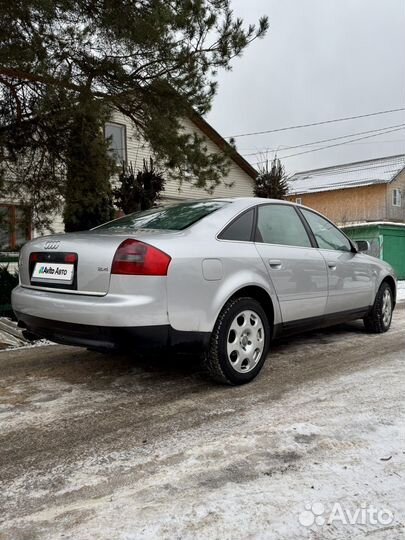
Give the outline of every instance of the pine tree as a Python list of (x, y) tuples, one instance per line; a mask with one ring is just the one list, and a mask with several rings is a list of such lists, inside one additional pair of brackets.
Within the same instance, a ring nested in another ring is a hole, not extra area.
[(66, 160), (67, 178), (64, 213), (65, 231), (70, 232), (89, 229), (114, 218), (110, 178), (115, 169), (115, 164), (107, 152), (107, 144), (104, 138), (103, 129), (106, 112), (101, 109), (89, 99), (85, 99), (74, 115), (70, 130)]
[(258, 197), (278, 199), (284, 199), (288, 193), (288, 187), (287, 176), (284, 167), (276, 156), (270, 163), (267, 159), (265, 163), (256, 179), (256, 183), (254, 189), (254, 194)]
[[(105, 166), (100, 164), (101, 141), (96, 152), (79, 152), (79, 133), (71, 133), (81, 115), (84, 119), (95, 103), (117, 109), (134, 123), (138, 132), (149, 144), (161, 164), (172, 169), (172, 176), (181, 176), (182, 171), (191, 169), (199, 187), (211, 188), (218, 184), (229, 169), (229, 156), (225, 153), (209, 153), (204, 138), (183, 130), (183, 119), (196, 113), (203, 115), (209, 111), (216, 88), (216, 76), (219, 69), (231, 69), (231, 59), (242, 54), (249, 44), (266, 33), (268, 26), (267, 17), (262, 17), (257, 25), (245, 26), (240, 18), (234, 16), (229, 0), (154, 0), (107, 2), (96, 0), (25, 0), (0, 3), (0, 156), (5, 154), (4, 162), (16, 164), (26, 161), (26, 155), (35, 156), (35, 164), (22, 177), (20, 195), (30, 201), (34, 192), (37, 205), (48, 199), (50, 208), (60, 205), (60, 194), (65, 191), (63, 171), (70, 168), (67, 180), (68, 184), (78, 178), (89, 183), (88, 191), (104, 192)], [(89, 171), (103, 170), (98, 187)], [(70, 228), (76, 221), (68, 207), (66, 214)], [(67, 185), (67, 192), (72, 198), (76, 187)], [(78, 151), (72, 153), (69, 141), (73, 141)], [(85, 139), (82, 146), (91, 146), (90, 141)], [(80, 168), (86, 169), (90, 175), (81, 174)], [(48, 185), (39, 179), (53, 179)], [(73, 159), (83, 159), (73, 166)], [(16, 187), (9, 183), (11, 191)]]

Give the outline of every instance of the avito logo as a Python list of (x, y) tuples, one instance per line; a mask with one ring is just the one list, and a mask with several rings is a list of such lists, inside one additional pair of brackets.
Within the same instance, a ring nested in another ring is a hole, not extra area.
[(54, 274), (55, 272), (55, 271), (52, 267), (42, 266), (41, 267), (38, 273), (41, 274)]
[(66, 276), (67, 274), (67, 270), (63, 268), (57, 267), (55, 270), (53, 267), (41, 266), (38, 272), (39, 275), (44, 274), (48, 274), (52, 275), (56, 274), (57, 275)]

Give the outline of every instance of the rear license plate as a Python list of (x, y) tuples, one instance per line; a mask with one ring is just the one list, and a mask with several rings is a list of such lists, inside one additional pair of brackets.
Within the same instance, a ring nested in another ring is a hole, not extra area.
[(31, 279), (33, 281), (62, 281), (66, 283), (72, 283), (74, 275), (74, 264), (56, 263), (52, 263), (36, 262), (34, 269)]

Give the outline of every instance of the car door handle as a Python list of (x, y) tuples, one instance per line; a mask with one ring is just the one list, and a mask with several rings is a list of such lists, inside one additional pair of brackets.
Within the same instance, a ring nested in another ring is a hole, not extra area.
[(270, 258), (269, 263), (270, 267), (273, 269), (281, 269), (282, 265), (282, 264), (281, 260), (271, 259)]
[(337, 265), (336, 264), (334, 261), (328, 261), (327, 264), (329, 268), (329, 269), (334, 270), (335, 270)]

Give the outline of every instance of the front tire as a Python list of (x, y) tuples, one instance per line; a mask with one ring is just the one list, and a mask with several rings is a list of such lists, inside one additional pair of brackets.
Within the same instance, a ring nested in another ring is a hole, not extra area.
[(394, 305), (393, 298), (393, 293), (391, 288), (387, 282), (383, 282), (377, 293), (374, 304), (369, 314), (363, 319), (366, 330), (373, 333), (382, 333), (387, 331), (390, 327), (392, 319), (393, 305)]
[(244, 384), (254, 379), (260, 371), (266, 359), (270, 343), (271, 331), (267, 315), (258, 301), (249, 297), (242, 297), (229, 300), (223, 308), (218, 318), (211, 336), (209, 347), (204, 359), (205, 368), (213, 379), (223, 384), (236, 385)]

